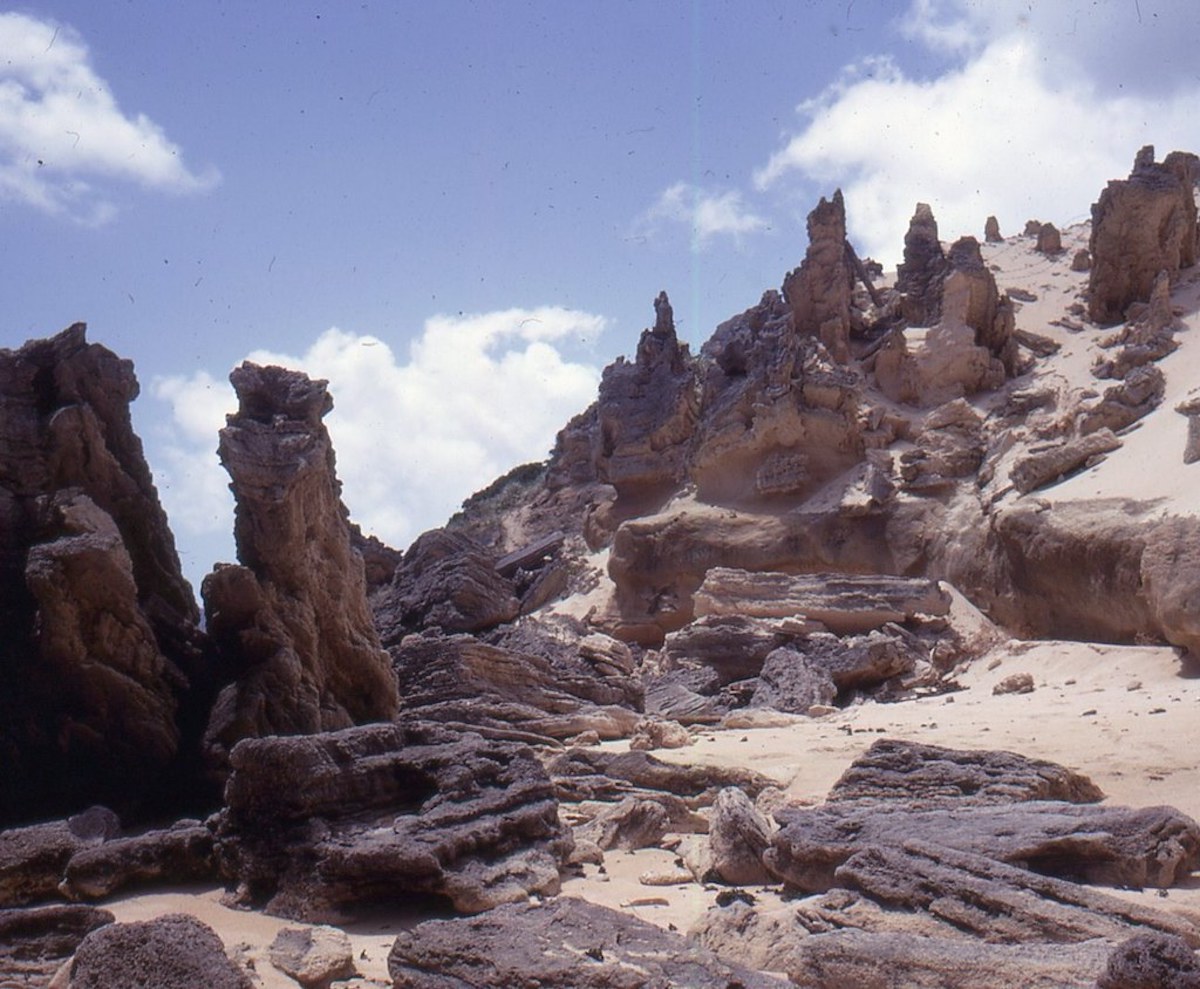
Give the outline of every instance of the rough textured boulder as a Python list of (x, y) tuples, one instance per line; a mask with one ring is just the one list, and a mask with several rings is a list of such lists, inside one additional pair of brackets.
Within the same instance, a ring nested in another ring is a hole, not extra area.
[(139, 388), (130, 363), (86, 339), (85, 325), (76, 324), (51, 339), (33, 341), (18, 350), (0, 350), (0, 637), (7, 655), (0, 673), (0, 720), (6, 727), (0, 746), (0, 823), (64, 814), (98, 801), (128, 813), (151, 813), (186, 790), (202, 712), (213, 684), (193, 596), (180, 571), (178, 555), (129, 414)]
[(213, 834), (199, 821), (179, 821), (169, 828), (152, 830), (140, 834), (115, 838), (75, 851), (65, 866), (60, 891), (72, 899), (101, 900), (122, 889), (150, 884), (162, 885), (217, 880), (217, 868), (213, 853)]
[(615, 848), (630, 850), (656, 846), (667, 832), (682, 833), (703, 831), (705, 821), (691, 811), (684, 800), (671, 794), (659, 793), (625, 798), (615, 805), (606, 805), (590, 820), (574, 829), (576, 838), (594, 845), (603, 851)]
[(773, 878), (762, 863), (762, 856), (770, 843), (771, 827), (742, 790), (730, 787), (722, 790), (717, 796), (712, 808), (709, 827), (709, 845), (712, 858), (712, 869), (721, 880), (733, 885), (766, 884)]
[(1193, 186), (1200, 173), (1200, 160), (1194, 155), (1174, 152), (1162, 163), (1155, 163), (1153, 146), (1147, 146), (1138, 153), (1129, 179), (1110, 181), (1092, 208), (1092, 227), (1089, 248), (1092, 260), (1088, 289), (1088, 313), (1099, 324), (1121, 322), (1130, 303), (1148, 300), (1159, 271), (1167, 271), (1172, 278), (1181, 269), (1193, 265), (1197, 258), (1197, 225)]
[(807, 891), (822, 891), (836, 885), (835, 872), (853, 854), (870, 845), (898, 848), (908, 841), (922, 841), (980, 855), (1052, 876), (1078, 881), (1118, 885), (1168, 887), (1177, 883), (1200, 863), (1200, 825), (1169, 806), (1140, 809), (1079, 805), (1055, 801), (1032, 801), (1013, 804), (958, 804), (929, 808), (893, 802), (856, 802), (831, 803), (815, 809), (784, 808), (775, 813), (781, 826), (764, 858), (769, 869), (788, 884)]
[(195, 989), (198, 985), (214, 989), (252, 989), (253, 983), (226, 955), (221, 939), (210, 927), (190, 915), (170, 914), (149, 921), (107, 925), (87, 935), (79, 946), (70, 969), (70, 989), (126, 989), (143, 986), (159, 989)]
[(552, 989), (729, 989), (734, 986), (753, 989), (787, 985), (786, 981), (723, 962), (714, 954), (652, 924), (582, 900), (564, 898), (541, 904), (502, 907), (478, 917), (462, 920), (428, 921), (398, 935), (387, 961), (394, 987), (417, 989), (464, 987), (507, 989), (514, 986), (536, 985)]
[(1092, 465), (1098, 458), (1121, 447), (1121, 442), (1109, 428), (1101, 428), (1085, 435), (1030, 452), (1019, 458), (1013, 466), (1010, 475), (1014, 487), (1023, 495)]
[(319, 926), (314, 928), (285, 928), (280, 930), (270, 945), (269, 954), (272, 965), (307, 989), (328, 989), (332, 981), (349, 979), (356, 971), (350, 938), (343, 930), (326, 926)]
[(406, 552), (395, 571), (390, 587), (375, 599), (375, 618), (384, 644), (389, 646), (407, 633), (436, 627), (447, 632), (476, 632), (516, 618), (521, 608), (513, 583), (495, 571), (495, 558), (467, 535), (444, 529), (435, 529), (421, 535)]
[(39, 989), (48, 985), (58, 969), (73, 956), (81, 942), (89, 933), (115, 921), (109, 911), (86, 906), (70, 905), (54, 905), (16, 909), (0, 909), (0, 985), (13, 989)]
[(604, 738), (626, 737), (635, 728), (643, 702), (642, 687), (634, 674), (632, 657), (625, 645), (598, 634), (573, 644), (531, 631), (512, 629), (492, 644), (467, 635), (409, 635), (392, 647), (404, 710), (426, 719), (495, 730), (508, 728), (562, 740), (592, 729)]
[(1157, 933), (1144, 933), (1133, 936), (1113, 950), (1096, 984), (1098, 989), (1158, 989), (1169, 986), (1173, 989), (1200, 989), (1200, 962), (1189, 944), (1181, 938)]
[(68, 819), (0, 831), (0, 906), (15, 906), (55, 897), (69, 861), (77, 853), (96, 846), (117, 835), (120, 824), (115, 814), (103, 807), (95, 807)]
[(476, 912), (535, 893), (552, 894), (558, 892), (558, 868), (571, 849), (571, 838), (559, 824), (553, 786), (529, 748), (425, 724), (368, 725), (327, 734), (244, 740), (231, 755), (231, 772), (217, 829), (218, 852), (225, 875), (237, 882), (242, 897), (280, 915), (309, 920), (332, 918), (371, 903), (406, 896), (442, 897), (461, 912)]
[(849, 357), (850, 312), (851, 292), (855, 277), (852, 265), (847, 255), (845, 207), (841, 191), (837, 190), (830, 201), (823, 197), (806, 219), (809, 242), (805, 258), (800, 267), (786, 276), (783, 283), (783, 296), (791, 310), (793, 331), (799, 335), (816, 337), (837, 362), (846, 363)]
[(368, 607), (362, 559), (353, 548), (328, 434), (321, 419), (333, 406), (324, 381), (313, 381), (299, 372), (244, 363), (230, 374), (240, 405), (220, 434), (219, 454), (231, 477), (236, 501), (235, 533), (241, 566), (219, 565), (203, 582), (209, 631), (237, 678), (219, 694), (205, 737), (207, 757), (217, 773), (223, 772), (232, 746), (245, 737), (326, 731), (393, 717), (399, 705), (388, 653), (381, 648)]
[(832, 787), (827, 798), (831, 802), (854, 801), (913, 801), (923, 805), (941, 801), (966, 799), (978, 803), (1057, 800), (1075, 803), (1094, 803), (1103, 799), (1103, 793), (1090, 779), (1055, 763), (1033, 759), (1012, 752), (992, 750), (959, 750), (902, 740), (879, 739), (865, 752), (858, 756)]
[(913, 448), (900, 454), (898, 470), (904, 490), (916, 494), (940, 494), (952, 489), (959, 479), (973, 475), (979, 470), (985, 455), (983, 420), (964, 399), (959, 398), (934, 409), (923, 420)]

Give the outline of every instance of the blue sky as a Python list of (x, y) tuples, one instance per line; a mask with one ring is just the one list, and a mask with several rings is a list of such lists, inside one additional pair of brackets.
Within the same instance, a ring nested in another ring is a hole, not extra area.
[(336, 408), (329, 418), (351, 515), (398, 547), (441, 520), (466, 496), (515, 463), (544, 456), (557, 428), (591, 399), (602, 365), (633, 348), (660, 288), (670, 293), (682, 334), (698, 346), (721, 320), (753, 304), (804, 256), (804, 217), (820, 195), (844, 188), (852, 236), (861, 252), (894, 263), (915, 202), (932, 202), (945, 239), (980, 231), (992, 211), (1007, 233), (1034, 216), (1064, 224), (1082, 220), (1106, 179), (1124, 174), (1141, 143), (1200, 150), (1196, 106), (1200, 17), (1189, 0), (809, 2), (329, 2), (182, 3), (48, 0), (0, 10), (0, 218), (7, 244), (0, 270), (0, 346), (13, 346), (84, 319), (93, 339), (134, 360), (144, 390), (134, 412), (192, 580), (233, 553), (226, 480), (212, 453), (230, 395), (227, 370), (250, 354), (330, 377)]

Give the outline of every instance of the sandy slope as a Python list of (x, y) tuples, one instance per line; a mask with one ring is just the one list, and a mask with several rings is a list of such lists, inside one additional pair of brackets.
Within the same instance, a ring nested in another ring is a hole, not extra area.
[[(1200, 669), (1187, 668), (1174, 648), (1060, 642), (1005, 641), (958, 675), (963, 692), (894, 704), (862, 704), (819, 719), (799, 719), (782, 728), (700, 732), (691, 748), (655, 754), (667, 759), (749, 766), (776, 778), (792, 802), (817, 803), (850, 761), (879, 737), (901, 738), (957, 747), (1004, 748), (1066, 764), (1093, 777), (1113, 803), (1133, 805), (1171, 804), (1200, 819), (1200, 723), (1194, 713), (1200, 694)], [(1158, 501), (1162, 512), (1194, 513), (1200, 505), (1192, 490), (1200, 476), (1200, 465), (1182, 465), (1186, 421), (1173, 407), (1200, 385), (1200, 352), (1196, 330), (1200, 300), (1200, 275), (1191, 272), (1180, 282), (1174, 301), (1185, 310), (1180, 349), (1160, 363), (1168, 382), (1165, 402), (1124, 435), (1125, 445), (1098, 466), (1033, 496), (1057, 503), (1113, 496)], [(1070, 271), (1070, 258), (1088, 239), (1084, 224), (1064, 231), (1064, 254), (1053, 260), (1034, 253), (1032, 239), (1020, 237), (985, 247), (985, 260), (996, 268), (1000, 289), (1018, 288), (1036, 294), (1036, 301), (1021, 303), (1017, 326), (1056, 338), (1063, 346), (1060, 354), (1040, 362), (1034, 380), (1068, 393), (1091, 390), (1100, 395), (1111, 383), (1092, 379), (1089, 370), (1104, 332), (1091, 327), (1077, 332), (1055, 324), (1080, 297), (1087, 275)], [(637, 882), (642, 873), (669, 869), (675, 857), (669, 851), (609, 852), (604, 873), (589, 865), (585, 876), (565, 882), (564, 892), (622, 909), (659, 924), (684, 930), (713, 903), (717, 890), (696, 885), (649, 887)], [(265, 987), (295, 985), (270, 967), (265, 948), (285, 921), (221, 907), (218, 890), (184, 890), (123, 898), (108, 906), (124, 921), (180, 910), (191, 911), (216, 928), (231, 948), (243, 945)], [(394, 932), (411, 920), (395, 916), (367, 921), (351, 929), (362, 975), (386, 981), (386, 956)], [(1157, 906), (1200, 912), (1200, 881), (1188, 889), (1121, 894), (1143, 898)], [(1037, 687), (1032, 694), (993, 696), (992, 687), (1002, 678), (1016, 672), (1032, 673)], [(596, 599), (561, 608), (583, 614)]]

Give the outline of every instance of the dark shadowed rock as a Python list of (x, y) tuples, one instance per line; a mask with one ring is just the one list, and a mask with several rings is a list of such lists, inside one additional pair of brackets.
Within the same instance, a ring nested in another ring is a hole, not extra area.
[(101, 844), (86, 847), (74, 853), (66, 865), (60, 890), (71, 899), (102, 900), (119, 889), (150, 884), (175, 884), (217, 879), (217, 868), (213, 853), (213, 838), (210, 830), (198, 821), (182, 821), (166, 829), (158, 829), (126, 837), (116, 837)]
[(1035, 800), (1058, 800), (1076, 803), (1095, 803), (1105, 796), (1091, 780), (1060, 765), (1006, 751), (986, 750), (959, 750), (895, 739), (880, 739), (856, 759), (831, 788), (827, 799), (832, 802), (867, 800), (907, 801), (923, 804), (951, 800), (994, 803)]
[(769, 708), (781, 712), (803, 714), (816, 705), (827, 706), (833, 703), (838, 691), (829, 672), (807, 656), (805, 652), (794, 646), (786, 646), (775, 650), (767, 656), (749, 704), (755, 708)]
[(904, 239), (904, 260), (898, 269), (897, 288), (904, 297), (902, 311), (907, 323), (917, 326), (930, 326), (937, 322), (941, 313), (941, 286), (947, 270), (947, 263), (939, 240), (937, 223), (929, 204), (918, 203)]
[(1051, 223), (1045, 223), (1040, 228), (1037, 235), (1036, 250), (1040, 253), (1048, 255), (1057, 255), (1063, 250), (1060, 230)]
[(426, 724), (401, 723), (358, 727), (319, 735), (245, 740), (231, 754), (232, 769), (217, 830), (218, 852), (224, 873), (238, 883), (242, 897), (280, 915), (310, 920), (327, 919), (374, 902), (421, 895), (445, 898), (459, 911), (476, 912), (535, 893), (557, 893), (559, 866), (571, 849), (571, 839), (559, 824), (553, 786), (529, 748)]
[(6, 727), (0, 746), (0, 823), (69, 812), (94, 802), (110, 803), (127, 813), (146, 813), (153, 804), (169, 803), (184, 790), (212, 677), (192, 592), (182, 576), (174, 542), (131, 420), (130, 405), (140, 391), (131, 363), (86, 340), (85, 324), (76, 324), (51, 339), (32, 341), (18, 350), (0, 350), (0, 638), (7, 652), (0, 673), (0, 720)]
[(183, 914), (169, 914), (150, 921), (107, 925), (89, 934), (79, 946), (70, 969), (70, 989), (127, 989), (152, 986), (156, 989), (195, 989), (198, 985), (211, 989), (251, 989), (253, 982), (226, 956), (222, 940), (210, 927), (193, 917)]
[(1092, 260), (1088, 290), (1088, 311), (1092, 319), (1101, 324), (1120, 322), (1131, 302), (1148, 300), (1156, 277), (1164, 269), (1173, 278), (1178, 271), (1195, 263), (1197, 238), (1196, 209), (1193, 188), (1200, 171), (1200, 160), (1194, 155), (1175, 152), (1162, 163), (1155, 163), (1153, 146), (1141, 149), (1128, 179), (1110, 181), (1092, 208), (1092, 228), (1089, 245)]
[(237, 679), (222, 691), (211, 715), (205, 742), (210, 766), (223, 773), (231, 747), (244, 737), (325, 731), (394, 716), (399, 702), (389, 657), (380, 645), (368, 607), (363, 562), (353, 547), (328, 433), (320, 420), (333, 406), (324, 381), (313, 381), (300, 372), (245, 363), (230, 374), (241, 405), (220, 434), (219, 454), (231, 477), (236, 502), (235, 533), (241, 566), (219, 565), (203, 582), (209, 630)]
[(521, 609), (512, 581), (496, 572), (496, 558), (467, 535), (445, 529), (435, 529), (421, 535), (406, 552), (396, 570), (390, 588), (375, 601), (375, 617), (384, 646), (391, 646), (407, 633), (427, 628), (439, 628), (447, 632), (476, 632), (514, 619)]
[(673, 933), (627, 915), (573, 898), (563, 898), (541, 904), (505, 906), (471, 919), (426, 922), (398, 936), (388, 957), (388, 968), (396, 989), (478, 989), (536, 985), (551, 989), (755, 989), (787, 985), (783, 980), (725, 963), (714, 954)]
[(774, 814), (782, 826), (764, 857), (768, 868), (786, 882), (802, 890), (823, 891), (835, 884), (834, 871), (853, 854), (866, 846), (899, 847), (909, 841), (921, 841), (981, 855), (1048, 875), (1078, 881), (1119, 885), (1168, 887), (1177, 883), (1200, 863), (1200, 828), (1192, 819), (1169, 807), (1137, 809), (1080, 805), (1054, 801), (1032, 801), (1015, 804), (979, 805), (957, 801), (943, 807), (924, 808), (896, 802), (856, 802), (831, 803), (815, 809), (784, 808)]
[(114, 921), (112, 913), (92, 907), (72, 905), (55, 905), (18, 909), (0, 909), (0, 984), (9, 989), (40, 989), (48, 985), (59, 968), (74, 954), (82, 940), (90, 933)]
[(66, 820), (50, 822), (0, 831), (0, 906), (13, 906), (57, 897), (58, 888), (71, 856), (88, 848), (97, 846), (118, 834), (120, 825), (115, 814), (103, 807), (96, 807)]
[(1114, 949), (1096, 983), (1098, 989), (1200, 989), (1200, 961), (1187, 942), (1178, 937), (1156, 933), (1143, 933), (1132, 937)]

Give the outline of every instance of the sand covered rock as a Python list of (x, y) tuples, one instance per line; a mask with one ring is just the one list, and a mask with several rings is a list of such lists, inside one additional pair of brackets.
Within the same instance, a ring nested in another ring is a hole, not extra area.
[(238, 885), (241, 897), (278, 915), (310, 920), (328, 919), (374, 903), (414, 895), (439, 896), (463, 912), (476, 912), (535, 893), (555, 894), (559, 887), (558, 868), (571, 849), (571, 838), (559, 823), (552, 784), (528, 748), (426, 724), (371, 725), (318, 735), (244, 740), (233, 752), (225, 805), (217, 826), (218, 852), (224, 873)]
[(237, 678), (219, 694), (205, 737), (206, 755), (215, 773), (223, 774), (231, 748), (244, 737), (329, 731), (364, 722), (390, 719), (398, 709), (398, 696), (389, 656), (382, 648), (368, 608), (363, 560), (353, 548), (328, 433), (321, 420), (333, 407), (324, 382), (279, 367), (262, 367), (246, 362), (230, 374), (240, 405), (220, 434), (219, 454), (231, 477), (236, 502), (235, 533), (241, 565), (220, 565), (205, 579), (203, 589), (210, 633)]

